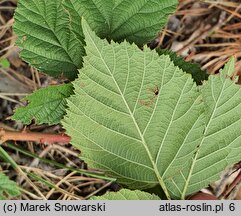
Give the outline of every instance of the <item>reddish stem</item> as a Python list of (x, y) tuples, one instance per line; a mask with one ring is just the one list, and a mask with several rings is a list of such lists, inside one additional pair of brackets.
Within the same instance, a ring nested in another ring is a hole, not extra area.
[(32, 141), (40, 143), (48, 144), (59, 143), (69, 143), (71, 139), (70, 137), (64, 134), (50, 134), (34, 132), (20, 131), (22, 132), (9, 131), (2, 129), (0, 129), (0, 142), (5, 142), (10, 140), (19, 141)]

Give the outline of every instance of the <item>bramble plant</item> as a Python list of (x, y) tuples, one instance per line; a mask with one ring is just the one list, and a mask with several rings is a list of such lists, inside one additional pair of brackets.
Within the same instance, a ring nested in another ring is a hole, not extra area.
[[(145, 45), (153, 39), (166, 22), (168, 14), (174, 12), (178, 0), (132, 0), (113, 0), (109, 1), (59, 0), (54, 1), (38, 0), (20, 0), (15, 16), (15, 31), (18, 36), (18, 46), (22, 49), (21, 56), (31, 65), (52, 76), (65, 76), (72, 82), (64, 85), (48, 87), (37, 91), (27, 98), (29, 105), (17, 109), (13, 119), (29, 124), (33, 118), (38, 123), (56, 124), (61, 122), (73, 145), (82, 152), (81, 157), (91, 166), (105, 171), (106, 175), (116, 179), (119, 183), (128, 188), (115, 193), (111, 193), (91, 199), (185, 199), (186, 196), (198, 191), (219, 178), (220, 172), (228, 166), (241, 160), (241, 142), (240, 119), (241, 89), (230, 77), (234, 70), (234, 59), (231, 59), (219, 75), (209, 76), (208, 82), (206, 74), (193, 64), (185, 62), (174, 54), (164, 50), (151, 50)], [(166, 196), (160, 197), (143, 191), (158, 185), (161, 187)]]

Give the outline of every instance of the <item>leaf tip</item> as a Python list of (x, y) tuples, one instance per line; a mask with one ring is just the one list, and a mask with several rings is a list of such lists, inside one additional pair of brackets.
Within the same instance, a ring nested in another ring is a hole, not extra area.
[(88, 32), (92, 31), (88, 23), (84, 17), (82, 15), (81, 19), (81, 23), (84, 35), (86, 36)]
[(226, 64), (223, 70), (221, 71), (224, 73), (228, 76), (231, 77), (233, 74), (235, 70), (235, 58), (233, 55)]

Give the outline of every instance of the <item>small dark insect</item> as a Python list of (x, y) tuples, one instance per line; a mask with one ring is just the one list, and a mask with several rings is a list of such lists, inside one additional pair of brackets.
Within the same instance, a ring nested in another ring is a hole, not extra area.
[(154, 89), (148, 88), (146, 89), (149, 91), (154, 93), (154, 96), (148, 101), (140, 100), (140, 103), (145, 106), (149, 106), (148, 107), (154, 103), (156, 97), (159, 93), (159, 89), (156, 85)]
[(149, 88), (147, 88), (147, 90), (154, 93), (156, 97), (159, 93), (159, 89), (156, 85), (153, 89)]
[(154, 89), (154, 94), (157, 95), (159, 94), (159, 88), (156, 86)]

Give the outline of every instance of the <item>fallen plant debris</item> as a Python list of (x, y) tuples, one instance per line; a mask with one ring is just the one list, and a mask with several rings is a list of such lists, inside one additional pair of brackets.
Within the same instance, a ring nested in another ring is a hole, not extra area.
[(241, 49), (240, 51), (241, 43), (240, 38), (241, 30), (240, 32), (241, 22), (241, 5), (239, 1), (233, 0), (225, 0), (221, 1), (209, 0), (200, 1), (194, 0), (179, 0), (180, 3), (175, 14), (170, 17), (168, 24), (162, 31), (156, 42), (156, 46), (163, 48), (167, 48), (174, 51), (179, 55), (183, 56), (188, 61), (193, 61), (200, 64), (203, 70), (207, 70), (211, 74), (217, 73), (224, 65), (232, 55), (237, 58), (234, 75), (240, 75), (241, 63)]
[[(223, 1), (218, 4), (214, 1), (205, 1), (207, 2), (185, 0), (181, 1), (175, 16), (172, 16), (168, 25), (163, 31), (158, 40), (158, 45), (163, 48), (167, 48), (173, 50), (187, 59), (201, 64), (203, 69), (207, 69), (210, 74), (218, 72), (233, 54), (237, 57), (235, 74), (239, 75), (240, 62), (239, 49), (240, 46), (238, 37), (239, 31), (239, 5), (234, 1)], [(0, 76), (5, 75), (4, 80), (9, 81), (9, 76), (5, 76), (8, 70), (10, 75), (10, 80), (14, 80), (23, 86), (23, 92), (17, 92), (18, 90), (13, 90), (10, 94), (5, 90), (0, 96), (3, 102), (7, 107), (7, 112), (3, 115), (0, 127), (4, 127), (0, 133), (1, 141), (14, 140), (19, 140), (14, 144), (19, 145), (19, 141), (28, 150), (37, 154), (49, 157), (52, 161), (61, 159), (60, 162), (73, 164), (77, 167), (86, 166), (83, 162), (78, 159), (79, 151), (73, 148), (69, 149), (69, 145), (58, 146), (59, 141), (69, 142), (71, 137), (57, 133), (63, 133), (62, 128), (44, 125), (42, 126), (37, 126), (31, 123), (28, 130), (24, 131), (24, 125), (15, 122), (6, 118), (13, 114), (13, 110), (16, 105), (21, 106), (20, 98), (27, 95), (34, 90), (53, 84), (65, 83), (67, 79), (54, 79), (47, 76), (30, 67), (16, 56), (19, 52), (13, 46), (16, 36), (12, 34), (12, 23), (13, 25), (12, 13), (6, 17), (11, 20), (7, 22), (8, 34), (3, 34), (3, 36), (8, 38), (3, 40), (2, 58), (8, 58), (10, 63), (10, 68), (1, 69)], [(9, 153), (18, 163), (18, 167), (22, 170), (31, 171), (27, 178), (23, 174), (20, 180), (17, 178), (16, 182), (25, 188), (22, 192), (21, 199), (87, 199), (99, 192), (104, 193), (105, 190), (120, 190), (119, 186), (114, 185), (110, 182), (87, 177), (83, 179), (78, 176), (75, 172), (71, 172), (66, 169), (62, 170), (61, 177), (52, 172), (53, 166), (42, 166), (41, 163), (34, 163), (35, 159), (32, 162), (23, 155), (19, 158), (19, 150), (10, 149), (4, 145), (4, 147)], [(228, 170), (228, 178), (236, 172), (236, 176), (233, 181), (221, 182), (222, 187), (213, 184), (210, 192), (214, 191), (218, 186), (222, 192), (218, 198), (233, 199), (238, 192), (240, 177), (239, 171), (233, 167)], [(3, 168), (12, 179), (16, 179), (16, 175), (13, 170), (9, 169), (9, 165), (5, 162), (0, 164), (0, 169)], [(5, 1), (6, 6), (6, 10), (13, 10), (16, 5), (16, 1)], [(53, 144), (43, 149), (43, 145), (39, 145), (35, 143), (51, 143)], [(53, 183), (50, 192), (48, 184), (44, 184), (46, 180)], [(75, 157), (74, 161), (68, 158), (74, 155)], [(24, 132), (10, 131), (18, 129)], [(86, 190), (79, 189), (86, 186)], [(42, 178), (36, 178), (37, 174)], [(0, 80), (0, 91), (2, 86)], [(24, 179), (29, 178), (26, 183)], [(158, 92), (155, 96), (159, 95), (159, 87)], [(232, 190), (234, 193), (229, 196)], [(195, 21), (196, 25), (191, 25)], [(78, 180), (83, 183), (78, 184)], [(11, 40), (11, 44), (7, 43)], [(20, 65), (20, 69), (16, 66)], [(46, 133), (47, 137), (43, 137)]]

